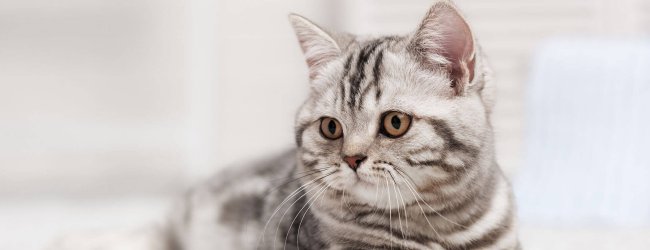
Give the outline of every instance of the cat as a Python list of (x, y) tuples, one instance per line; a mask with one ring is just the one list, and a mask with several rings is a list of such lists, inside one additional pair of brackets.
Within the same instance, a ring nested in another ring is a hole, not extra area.
[(490, 116), (494, 101), (494, 88), (489, 68), (469, 26), (454, 4), (448, 1), (438, 1), (432, 6), (414, 33), (403, 36), (363, 37), (328, 31), (299, 15), (291, 14), (289, 18), (305, 56), (309, 72), (310, 94), (296, 116), (295, 138), (297, 149), (247, 166), (235, 166), (191, 190), (175, 211), (165, 234), (169, 250), (229, 249), (520, 249), (511, 188), (496, 162)]

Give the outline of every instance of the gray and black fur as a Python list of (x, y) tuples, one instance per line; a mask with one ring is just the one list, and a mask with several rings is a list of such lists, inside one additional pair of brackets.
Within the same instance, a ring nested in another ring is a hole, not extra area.
[[(246, 167), (234, 167), (191, 191), (175, 213), (167, 235), (170, 249), (184, 250), (217, 249), (519, 249), (515, 212), (510, 187), (495, 161), (493, 135), (489, 119), (493, 102), (493, 88), (489, 70), (466, 22), (451, 3), (442, 0), (433, 6), (417, 30), (412, 35), (365, 38), (327, 32), (306, 19), (295, 14), (290, 17), (310, 69), (311, 94), (296, 116), (296, 149), (272, 159), (267, 159)], [(390, 138), (379, 133), (381, 116), (388, 111), (398, 111), (412, 116), (409, 131), (399, 138)], [(334, 117), (342, 126), (343, 136), (335, 140), (326, 139), (319, 131), (321, 117)], [(356, 170), (350, 167), (341, 157), (360, 154), (368, 157)]]

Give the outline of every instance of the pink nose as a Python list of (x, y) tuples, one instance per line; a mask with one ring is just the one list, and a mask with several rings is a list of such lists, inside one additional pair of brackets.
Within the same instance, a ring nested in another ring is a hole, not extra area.
[(357, 155), (353, 156), (344, 156), (343, 158), (345, 162), (349, 165), (349, 167), (356, 171), (356, 170), (367, 157), (363, 155)]

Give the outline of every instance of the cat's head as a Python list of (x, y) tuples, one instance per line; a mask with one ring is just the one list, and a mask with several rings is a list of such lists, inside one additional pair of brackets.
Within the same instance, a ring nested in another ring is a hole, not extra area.
[(492, 159), (483, 155), (491, 155), (491, 130), (488, 119), (491, 103), (485, 74), (470, 27), (452, 4), (442, 1), (432, 7), (416, 30), (411, 35), (367, 38), (327, 31), (301, 16), (291, 14), (290, 19), (306, 58), (310, 74), (311, 94), (297, 115), (296, 134), (299, 151), (300, 172), (311, 178), (303, 178), (303, 184), (327, 187), (326, 192), (346, 193), (353, 202), (386, 208), (416, 201), (415, 193), (438, 192), (457, 183), (462, 175), (467, 175)]

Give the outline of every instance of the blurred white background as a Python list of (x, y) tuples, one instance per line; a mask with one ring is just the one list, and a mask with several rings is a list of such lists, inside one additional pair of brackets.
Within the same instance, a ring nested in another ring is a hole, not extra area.
[[(433, 1), (347, 0), (113, 0), (30, 0), (16, 1), (2, 0), (0, 4), (0, 236), (0, 249), (40, 249), (55, 237), (71, 232), (131, 227), (160, 219), (171, 199), (192, 183), (229, 164), (280, 151), (293, 146), (293, 114), (307, 95), (307, 71), (299, 48), (286, 18), (289, 12), (299, 13), (327, 27), (362, 34), (406, 34), (414, 29)], [(497, 139), (498, 159), (508, 174), (515, 179), (525, 163), (525, 93), (533, 56), (549, 38), (571, 35), (633, 39), (650, 34), (650, 1), (644, 0), (458, 0), (492, 62), (498, 81), (498, 103), (493, 117)], [(522, 240), (528, 249), (641, 249), (649, 244), (650, 231), (639, 227), (616, 229), (605, 227), (549, 225), (537, 226), (524, 221)], [(626, 248), (616, 248), (616, 241), (631, 244)]]

